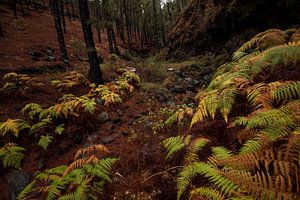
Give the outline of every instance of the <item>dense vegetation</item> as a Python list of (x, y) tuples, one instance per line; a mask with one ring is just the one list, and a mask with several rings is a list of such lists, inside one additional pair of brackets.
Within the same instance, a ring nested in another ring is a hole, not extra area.
[[(228, 28), (226, 20), (232, 19), (232, 13), (246, 11), (264, 7), (266, 1), (253, 5), (247, 1), (242, 7), (239, 1), (180, 0), (168, 1), (148, 0), (40, 1), (23, 1), (3, 2), (11, 7), (14, 17), (18, 17), (18, 5), (23, 17), (42, 12), (45, 18), (51, 18), (59, 52), (55, 54), (53, 49), (29, 51), (32, 61), (42, 65), (51, 64), (47, 68), (16, 66), (17, 61), (12, 60), (10, 67), (0, 65), (0, 138), (0, 187), (5, 191), (0, 198), (24, 200), (29, 199), (65, 200), (78, 199), (119, 199), (140, 200), (163, 199), (234, 199), (238, 200), (273, 199), (291, 200), (300, 198), (300, 31), (295, 21), (298, 15), (290, 5), (296, 5), (294, 1), (279, 1), (268, 9), (277, 11), (279, 5), (290, 3), (283, 8), (291, 21), (288, 25), (277, 24), (274, 28), (258, 32), (262, 27), (249, 26), (251, 35), (239, 23), (248, 22), (248, 17), (232, 22), (232, 34), (221, 41), (214, 33)], [(68, 39), (67, 32), (80, 28), (81, 37)], [(0, 34), (4, 42), (10, 38), (6, 32), (7, 18)], [(22, 181), (20, 172), (29, 174), (28, 180)], [(272, 17), (267, 26), (272, 26), (276, 18)], [(212, 48), (197, 54), (211, 44)], [(178, 61), (192, 55), (198, 55), (182, 61)], [(227, 12), (223, 22), (218, 20)], [(94, 43), (93, 30), (98, 41)], [(284, 31), (275, 27), (288, 27)], [(62, 66), (64, 72), (58, 70), (57, 66)], [(98, 50), (107, 47), (100, 55)], [(234, 41), (240, 31), (241, 37)], [(48, 55), (56, 59), (50, 61)], [(169, 57), (176, 60), (163, 60)], [(265, 16), (267, 12), (259, 10)], [(41, 59), (44, 53), (47, 59)], [(193, 52), (186, 52), (188, 47)]]

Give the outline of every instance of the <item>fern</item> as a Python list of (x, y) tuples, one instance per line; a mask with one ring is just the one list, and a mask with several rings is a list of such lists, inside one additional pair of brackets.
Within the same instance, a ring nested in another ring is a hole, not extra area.
[(36, 103), (28, 103), (30, 104), (26, 104), (24, 108), (21, 111), (21, 112), (23, 115), (27, 113), (30, 119), (33, 120), (35, 116), (36, 117), (39, 116), (39, 115), (43, 109), (44, 108), (40, 107), (42, 106)]
[(52, 141), (53, 137), (48, 135), (44, 136), (41, 136), (40, 141), (39, 139), (38, 145), (41, 146), (44, 150), (48, 150), (47, 149), (49, 145)]
[(25, 149), (16, 145), (17, 144), (11, 143), (9, 143), (5, 145), (0, 149), (0, 158), (3, 162), (3, 165), (5, 168), (12, 167), (19, 169), (21, 165), (21, 162), (24, 157), (23, 153), (21, 152), (25, 151)]
[(20, 119), (8, 119), (7, 121), (0, 123), (0, 133), (3, 137), (4, 136), (7, 134), (12, 134), (16, 137), (18, 137), (19, 133), (24, 129), (26, 129), (30, 128), (29, 124), (28, 124), (24, 121)]
[(167, 159), (176, 152), (179, 151), (185, 147), (189, 142), (191, 138), (191, 136), (189, 135), (187, 136), (180, 136), (172, 137), (165, 139), (162, 143), (166, 149), (167, 150), (167, 154), (166, 159)]

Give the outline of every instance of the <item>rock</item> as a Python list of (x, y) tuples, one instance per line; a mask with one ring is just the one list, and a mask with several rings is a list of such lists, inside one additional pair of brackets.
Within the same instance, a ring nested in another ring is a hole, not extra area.
[(193, 69), (198, 69), (200, 67), (196, 64), (192, 64), (190, 67)]
[(52, 56), (48, 56), (42, 60), (45, 60), (43, 61), (51, 62), (55, 62), (57, 60), (56, 57)]
[(126, 137), (129, 136), (129, 132), (127, 131), (122, 131), (122, 135)]
[(29, 55), (32, 55), (30, 56), (38, 58), (42, 57), (42, 53), (41, 53), (37, 51), (29, 51)]
[(180, 69), (176, 69), (174, 72), (177, 76), (182, 77), (183, 77), (182, 73)]
[(102, 105), (104, 104), (104, 101), (100, 98), (96, 98), (95, 101), (97, 104)]
[(46, 49), (46, 54), (50, 56), (52, 56), (55, 50), (52, 48), (48, 47), (47, 51)]
[(102, 140), (99, 140), (103, 143), (101, 144), (109, 144), (113, 142), (115, 138), (111, 135), (109, 136), (107, 136), (100, 139)]
[(206, 81), (210, 80), (211, 76), (210, 75), (206, 75), (202, 78)]
[(18, 199), (17, 198), (18, 194), (23, 190), (23, 188), (31, 182), (31, 176), (27, 172), (19, 170), (11, 169), (9, 172), (5, 177), (7, 182), (10, 198), (12, 200)]
[(168, 97), (166, 95), (162, 94), (158, 94), (156, 97), (157, 100), (162, 103), (165, 102), (169, 101), (168, 100)]
[(184, 82), (186, 82), (188, 84), (192, 84), (193, 80), (192, 79), (188, 77), (189, 78), (184, 78)]
[(117, 109), (116, 112), (117, 112), (119, 116), (123, 116), (123, 111), (121, 109)]
[(97, 120), (102, 123), (103, 123), (109, 120), (110, 118), (109, 114), (106, 112), (102, 112), (97, 116)]
[(181, 93), (185, 93), (186, 91), (183, 87), (176, 85), (172, 88), (171, 87), (171, 92), (177, 93), (177, 94)]

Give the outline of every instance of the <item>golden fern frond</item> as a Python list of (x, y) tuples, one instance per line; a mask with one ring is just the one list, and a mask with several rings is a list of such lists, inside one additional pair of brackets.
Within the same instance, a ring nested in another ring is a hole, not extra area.
[(21, 130), (25, 129), (30, 128), (29, 124), (26, 122), (20, 119), (7, 119), (7, 121), (0, 123), (0, 135), (4, 137), (7, 134), (13, 134), (17, 138)]
[(65, 176), (69, 173), (75, 169), (82, 168), (84, 165), (97, 162), (99, 159), (94, 155), (91, 156), (86, 158), (81, 158), (76, 160), (67, 167), (64, 172), (63, 176)]
[(97, 154), (104, 155), (106, 154), (109, 153), (109, 151), (107, 147), (101, 144), (96, 144), (98, 145), (93, 145), (83, 149), (79, 149), (76, 153), (74, 159), (75, 160), (76, 160), (83, 157), (91, 157), (89, 156)]

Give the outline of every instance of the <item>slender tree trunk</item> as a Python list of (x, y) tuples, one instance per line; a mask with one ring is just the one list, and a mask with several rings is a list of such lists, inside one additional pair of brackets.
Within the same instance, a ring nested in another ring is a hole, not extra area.
[(0, 20), (0, 37), (4, 37), (4, 32), (3, 31), (1, 19)]
[(113, 40), (112, 39), (111, 28), (109, 27), (106, 28), (107, 32), (108, 42), (109, 46), (110, 54), (113, 54), (114, 53)]
[(126, 0), (123, 0), (123, 6), (125, 18), (126, 30), (127, 34), (128, 46), (129, 51), (130, 51), (132, 50), (130, 34), (129, 27), (129, 20), (126, 7)]
[(114, 53), (117, 55), (120, 55), (120, 53), (117, 43), (116, 36), (115, 38), (115, 33), (113, 27), (111, 27), (111, 35), (113, 42), (114, 49)]
[(169, 21), (172, 22), (172, 15), (170, 9), (170, 3), (167, 3), (167, 9), (169, 17)]
[(76, 3), (72, 1), (71, 4), (72, 15), (74, 22), (75, 20), (75, 12), (74, 3)]
[(99, 84), (103, 83), (102, 77), (102, 73), (99, 65), (99, 61), (97, 55), (93, 38), (93, 34), (92, 30), (91, 25), (89, 22), (89, 17), (88, 0), (78, 0), (79, 9), (82, 27), (83, 32), (87, 50), (89, 59), (90, 67), (89, 74), (89, 78), (92, 83)]
[(66, 34), (67, 32), (66, 27), (66, 23), (64, 9), (64, 2), (61, 0), (59, 3), (60, 7), (59, 5), (60, 8), (60, 12), (62, 21), (64, 33)]
[(156, 13), (157, 15), (156, 8), (156, 0), (152, 0), (153, 11), (154, 21), (154, 33), (155, 31), (154, 40), (156, 49), (160, 48), (159, 47), (158, 40), (158, 29), (157, 18)]
[(66, 7), (67, 11), (66, 15), (68, 16), (69, 21), (71, 21), (71, 16), (69, 6), (69, 0), (67, 0), (66, 3)]
[(12, 6), (11, 4), (12, 8), (12, 9), (14, 13), (15, 18), (17, 18), (17, 0), (12, 0)]
[[(166, 44), (165, 32), (164, 23), (163, 15), (161, 6), (159, 6), (160, 12), (161, 27), (162, 34), (163, 44)], [(160, 0), (160, 4), (161, 4), (161, 0)]]
[(21, 8), (22, 16), (24, 17), (25, 16), (24, 5), (23, 0), (20, 0)]
[(29, 16), (30, 14), (29, 4), (28, 0), (25, 0), (26, 2), (27, 15)]
[(64, 36), (61, 24), (61, 16), (58, 2), (59, 1), (55, 0), (53, 1), (52, 2), (52, 10), (54, 17), (55, 26), (57, 33), (59, 43), (60, 47), (61, 57), (64, 61), (68, 60), (67, 52), (65, 43), (64, 38)]

